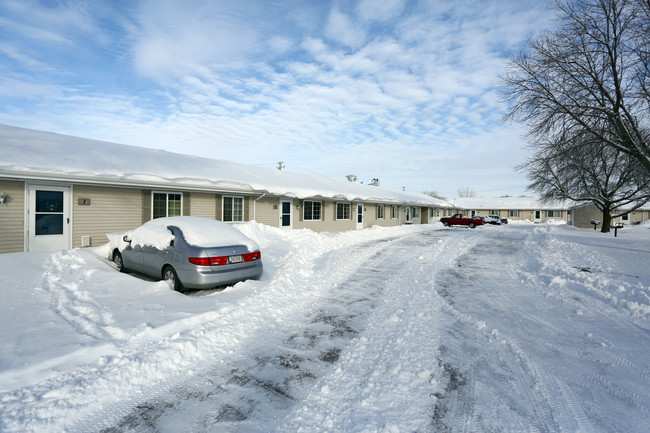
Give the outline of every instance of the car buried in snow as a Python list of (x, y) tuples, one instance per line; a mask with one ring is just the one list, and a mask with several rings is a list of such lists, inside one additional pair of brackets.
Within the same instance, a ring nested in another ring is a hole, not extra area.
[(493, 214), (491, 214), (487, 216), (493, 218), (500, 220), (500, 223), (503, 224), (508, 224), (508, 219), (506, 218), (500, 217), (499, 215)]
[(481, 218), (484, 222), (484, 224), (500, 225), (501, 223), (501, 219), (492, 215), (475, 215), (475, 218)]
[(182, 291), (189, 289), (204, 289), (231, 284), (248, 279), (258, 279), (262, 273), (263, 269), (260, 250), (257, 243), (226, 223), (205, 218), (185, 216), (154, 219), (135, 229), (122, 233), (112, 233), (107, 235), (110, 241), (110, 258), (122, 272), (133, 271), (155, 278), (169, 281), (175, 291)]

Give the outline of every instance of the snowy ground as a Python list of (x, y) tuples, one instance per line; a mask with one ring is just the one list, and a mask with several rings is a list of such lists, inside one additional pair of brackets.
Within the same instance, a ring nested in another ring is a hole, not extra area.
[(171, 291), (167, 284), (118, 273), (100, 249), (0, 255), (2, 274), (0, 297), (0, 432), (137, 432), (476, 432), (480, 431), (541, 432), (647, 432), (650, 417), (650, 229), (638, 227), (619, 231), (619, 236), (555, 225), (516, 225), (442, 229), (440, 224), (324, 234), (304, 230), (284, 231), (248, 222), (237, 227), (260, 244), (266, 269), (261, 280), (243, 282), (225, 290), (191, 296)]

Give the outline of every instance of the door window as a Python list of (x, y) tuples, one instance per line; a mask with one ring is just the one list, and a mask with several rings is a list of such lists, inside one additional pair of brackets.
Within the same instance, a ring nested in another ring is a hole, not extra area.
[(282, 203), (281, 201), (282, 211), (282, 216), (281, 214), (282, 222), (282, 227), (287, 227), (291, 226), (291, 204), (293, 204), (289, 201), (283, 201)]
[(53, 191), (37, 190), (35, 200), (35, 235), (62, 235), (64, 228), (63, 219), (64, 221), (64, 193), (61, 191)]

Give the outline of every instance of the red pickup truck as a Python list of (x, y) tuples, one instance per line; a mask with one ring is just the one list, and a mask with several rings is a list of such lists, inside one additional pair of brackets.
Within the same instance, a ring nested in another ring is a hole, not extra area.
[(454, 214), (453, 216), (440, 218), (440, 222), (442, 222), (444, 226), (459, 225), (464, 225), (469, 227), (474, 228), (479, 225), (483, 225), (484, 223), (483, 219), (479, 218), (475, 218), (465, 217), (461, 214)]

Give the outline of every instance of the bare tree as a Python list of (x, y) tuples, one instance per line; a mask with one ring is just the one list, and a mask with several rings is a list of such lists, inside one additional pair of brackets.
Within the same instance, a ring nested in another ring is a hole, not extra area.
[(356, 182), (358, 178), (357, 179), (357, 175), (352, 174), (348, 174), (347, 176), (346, 174), (346, 179), (350, 182)]
[(436, 191), (434, 190), (430, 190), (432, 191), (423, 191), (423, 194), (427, 195), (431, 197), (445, 200), (446, 198), (440, 194)]
[(538, 39), (529, 40), (529, 50), (510, 61), (509, 68), (502, 80), (504, 84), (502, 92), (510, 106), (506, 119), (523, 121), (527, 125), (529, 142), (572, 140), (588, 132), (594, 137), (589, 143), (597, 142), (634, 156), (646, 171), (650, 171), (650, 93), (649, 88), (650, 0), (558, 0), (556, 7), (558, 14), (558, 26)]
[(468, 187), (462, 187), (458, 189), (457, 194), (458, 192), (458, 197), (462, 198), (475, 197), (476, 195), (472, 187), (466, 186)]
[[(542, 143), (534, 156), (518, 168), (527, 171), (531, 183), (528, 188), (540, 194), (543, 201), (568, 200), (593, 203), (602, 213), (602, 232), (609, 232), (612, 219), (640, 207), (650, 200), (650, 172), (644, 170), (639, 161), (630, 155), (601, 142), (588, 131), (582, 135), (566, 137), (550, 143)], [(606, 135), (603, 131), (599, 136)]]

